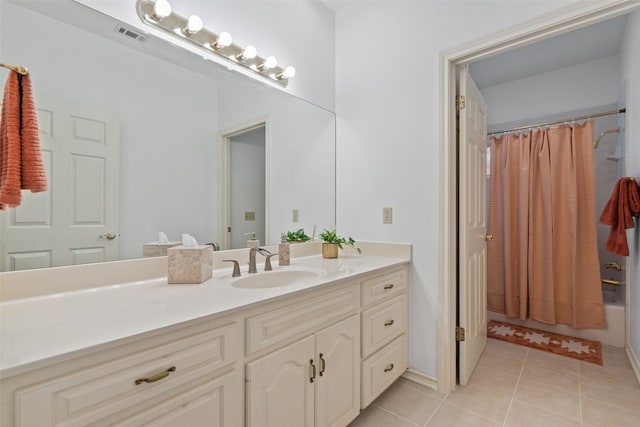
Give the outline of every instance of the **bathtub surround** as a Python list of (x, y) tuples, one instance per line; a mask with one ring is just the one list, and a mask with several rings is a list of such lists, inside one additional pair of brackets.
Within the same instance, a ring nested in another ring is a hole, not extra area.
[(487, 333), (488, 337), (511, 343), (529, 347), (580, 360), (601, 365), (603, 364), (601, 350), (601, 343), (597, 341), (593, 341), (549, 332), (528, 327), (515, 325), (510, 323), (494, 321), (489, 321), (487, 325)]
[(600, 280), (600, 272), (597, 248), (595, 202), (595, 173), (593, 139), (593, 120), (581, 124), (557, 126), (491, 137), (491, 186), (489, 208), (489, 232), (495, 237), (488, 245), (487, 305), (490, 311), (505, 313), (508, 317), (529, 318), (546, 323), (569, 325), (576, 328), (604, 328), (606, 324)]

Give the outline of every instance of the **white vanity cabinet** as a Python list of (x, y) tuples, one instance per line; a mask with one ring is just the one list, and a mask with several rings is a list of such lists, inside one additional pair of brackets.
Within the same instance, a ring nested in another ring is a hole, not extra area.
[(305, 426), (328, 427), (344, 427), (359, 414), (360, 335), (359, 318), (355, 315), (301, 340), (247, 364), (246, 372), (247, 380), (247, 427), (301, 427)]
[[(298, 292), (258, 300), (229, 311), (197, 318), (80, 350), (72, 354), (62, 354), (57, 360), (2, 378), (0, 385), (0, 426), (5, 427), (157, 426), (178, 427), (288, 427), (344, 427), (406, 370), (408, 363), (408, 270), (405, 262), (340, 279), (335, 279)], [(253, 290), (242, 290), (250, 295)]]
[(361, 390), (362, 408), (367, 406), (401, 375), (408, 368), (408, 293), (407, 270), (405, 268), (379, 274), (361, 281), (363, 311), (361, 315), (362, 327), (362, 386)]
[[(242, 373), (235, 367), (241, 353), (242, 329), (234, 322), (220, 327), (191, 335), (188, 329), (180, 332), (181, 338), (140, 351), (127, 353), (126, 346), (120, 350), (124, 355), (107, 362), (55, 377), (47, 381), (18, 390), (15, 394), (15, 426), (28, 427), (63, 426), (67, 427), (96, 426), (216, 426), (236, 426), (242, 424)], [(91, 365), (90, 355), (77, 363)], [(54, 368), (48, 371), (55, 376)]]

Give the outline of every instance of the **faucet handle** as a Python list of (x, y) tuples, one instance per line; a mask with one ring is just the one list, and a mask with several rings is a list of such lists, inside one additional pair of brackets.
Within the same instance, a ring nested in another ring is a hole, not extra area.
[(232, 277), (240, 277), (241, 275), (240, 271), (239, 262), (236, 260), (221, 260), (224, 262), (232, 262), (234, 263)]
[(278, 253), (268, 253), (270, 254), (266, 255), (265, 266), (264, 271), (272, 271), (271, 258), (272, 257), (276, 255), (278, 255)]

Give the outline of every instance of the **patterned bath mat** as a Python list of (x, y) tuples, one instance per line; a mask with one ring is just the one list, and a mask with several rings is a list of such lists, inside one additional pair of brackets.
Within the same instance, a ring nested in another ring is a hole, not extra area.
[(601, 343), (597, 341), (592, 341), (574, 337), (553, 333), (508, 323), (491, 320), (487, 325), (487, 337), (542, 350), (596, 364), (603, 365), (601, 350)]

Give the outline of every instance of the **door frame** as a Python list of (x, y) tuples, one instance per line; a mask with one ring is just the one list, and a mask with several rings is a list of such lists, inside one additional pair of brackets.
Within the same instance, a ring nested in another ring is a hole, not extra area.
[[(439, 250), (440, 256), (438, 276), (438, 330), (437, 381), (438, 390), (447, 393), (456, 389), (456, 345), (455, 338), (456, 316), (456, 284), (458, 279), (456, 269), (458, 252), (456, 212), (460, 195), (456, 195), (456, 186), (458, 175), (458, 169), (456, 155), (456, 113), (455, 108), (456, 82), (456, 67), (535, 42), (621, 15), (629, 13), (640, 8), (640, 3), (626, 0), (607, 0), (595, 4), (578, 2), (509, 28), (503, 31), (443, 53), (440, 57), (440, 128), (439, 225)], [(458, 165), (462, 170), (466, 165)]]
[(264, 182), (265, 196), (265, 241), (260, 243), (263, 245), (267, 244), (270, 229), (269, 225), (270, 219), (269, 203), (270, 193), (269, 176), (270, 178), (270, 142), (269, 119), (268, 115), (247, 121), (232, 127), (221, 130), (218, 134), (218, 155), (219, 161), (218, 184), (218, 229), (218, 233), (221, 250), (225, 250), (230, 249), (230, 233), (227, 231), (230, 220), (230, 141), (232, 137), (242, 134), (257, 128), (264, 127), (265, 139), (265, 178)]

